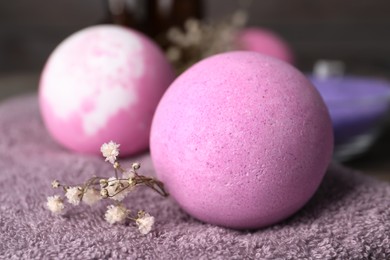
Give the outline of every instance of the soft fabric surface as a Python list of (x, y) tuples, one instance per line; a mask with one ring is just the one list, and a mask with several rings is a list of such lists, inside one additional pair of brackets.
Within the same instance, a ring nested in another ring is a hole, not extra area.
[[(60, 147), (48, 135), (40, 119), (36, 96), (27, 96), (0, 103), (0, 221), (1, 231), (0, 258), (5, 259), (161, 259), (294, 259), (390, 259), (390, 184), (377, 180), (338, 166), (332, 166), (327, 173), (319, 190), (307, 205), (296, 214), (282, 223), (256, 231), (236, 231), (202, 223), (185, 214), (171, 198), (164, 198), (147, 189), (141, 187), (131, 194), (125, 204), (133, 210), (144, 209), (156, 217), (155, 229), (147, 235), (141, 235), (133, 225), (110, 225), (102, 219), (107, 205), (103, 203), (93, 207), (83, 205), (71, 208), (64, 217), (55, 217), (45, 208), (46, 196), (58, 193), (49, 185), (54, 178), (69, 183), (78, 183), (93, 175), (113, 176), (111, 168), (102, 158), (75, 154)], [(153, 167), (148, 153), (130, 159), (122, 160), (124, 165), (138, 160), (143, 164), (140, 173), (153, 176)]]

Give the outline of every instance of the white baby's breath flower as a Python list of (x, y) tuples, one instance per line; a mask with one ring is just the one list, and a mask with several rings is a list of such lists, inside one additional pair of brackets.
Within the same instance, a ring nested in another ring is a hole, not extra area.
[(101, 147), (101, 151), (103, 156), (106, 158), (105, 161), (108, 161), (113, 164), (115, 163), (116, 159), (119, 154), (119, 148), (120, 144), (118, 144), (112, 141), (108, 142), (110, 143), (104, 143)]
[(49, 210), (53, 213), (58, 214), (62, 213), (65, 207), (63, 201), (61, 197), (57, 195), (53, 195), (55, 196), (50, 196), (47, 198), (47, 202), (46, 205)]
[(122, 201), (128, 194), (130, 190), (128, 182), (123, 180), (119, 180), (114, 177), (112, 177), (108, 179), (108, 185), (106, 188), (110, 197), (110, 198), (118, 201)]
[(57, 188), (60, 187), (60, 183), (56, 180), (54, 180), (54, 182), (53, 180), (51, 184), (53, 188)]
[(101, 199), (101, 196), (99, 191), (93, 188), (88, 188), (86, 192), (84, 193), (83, 198), (83, 202), (90, 206), (94, 204)]
[(146, 212), (143, 216), (136, 219), (136, 223), (138, 226), (138, 230), (139, 228), (140, 233), (144, 234), (148, 234), (151, 230), (153, 226), (155, 221), (154, 217), (147, 213)]
[(123, 223), (126, 219), (129, 213), (129, 210), (122, 205), (113, 206), (115, 205), (109, 205), (105, 214), (105, 219), (108, 223), (112, 224), (119, 223)]
[(71, 187), (67, 189), (65, 195), (68, 200), (68, 202), (74, 205), (78, 205), (81, 199), (82, 194), (82, 190), (81, 187)]

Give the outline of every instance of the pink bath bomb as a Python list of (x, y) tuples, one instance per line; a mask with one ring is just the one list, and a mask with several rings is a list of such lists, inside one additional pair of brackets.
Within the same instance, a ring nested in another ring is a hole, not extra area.
[(312, 196), (320, 184), (331, 158), (333, 145), (332, 124), (327, 110), (321, 97), (305, 76), (290, 65), (277, 59), (254, 52), (239, 51), (216, 55), (199, 62), (187, 70), (173, 82), (158, 105), (153, 121), (150, 142), (152, 159), (158, 176), (165, 184), (171, 195), (186, 212), (198, 219), (213, 224), (239, 229), (263, 227), (285, 219), (303, 206)]
[(294, 63), (294, 56), (293, 52), (288, 43), (275, 33), (269, 30), (260, 28), (247, 28), (242, 30), (236, 35), (235, 42), (237, 49), (242, 50), (253, 51), (265, 54), (279, 59), (292, 64)]
[(100, 153), (100, 145), (111, 140), (121, 144), (121, 155), (128, 155), (147, 149), (149, 142), (150, 125), (156, 107), (162, 95), (174, 78), (174, 72), (160, 49), (150, 40), (138, 32), (123, 27), (108, 25), (101, 25), (84, 29), (70, 36), (59, 45), (50, 56), (41, 75), (39, 94), (41, 113), (45, 124), (52, 137), (65, 147), (78, 152), (87, 153)]

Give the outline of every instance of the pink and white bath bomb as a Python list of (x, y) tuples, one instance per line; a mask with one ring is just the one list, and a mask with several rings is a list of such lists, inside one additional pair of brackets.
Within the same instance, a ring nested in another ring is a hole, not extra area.
[(62, 42), (54, 51), (49, 58), (42, 73), (39, 92), (41, 113), (45, 124), (51, 135), (64, 146), (72, 150), (84, 153), (100, 153), (100, 145), (111, 140), (120, 143), (121, 155), (128, 155), (147, 149), (149, 142), (150, 125), (156, 107), (161, 97), (174, 78), (174, 72), (160, 49), (150, 40), (138, 32), (122, 27), (110, 25), (101, 25), (84, 29), (72, 35)]
[(288, 43), (277, 34), (269, 30), (261, 28), (245, 28), (238, 32), (235, 39), (235, 44), (238, 50), (242, 50), (253, 51), (261, 53), (282, 60), (291, 64), (294, 64), (294, 55), (292, 50)]
[(198, 219), (213, 224), (239, 229), (263, 227), (285, 219), (301, 208), (312, 196), (317, 189), (331, 159), (333, 144), (332, 124), (326, 107), (321, 97), (305, 76), (290, 65), (277, 59), (254, 52), (239, 51), (216, 55), (199, 62), (180, 75), (171, 85), (159, 103), (153, 120), (150, 141), (152, 159), (158, 176), (165, 184), (171, 195), (186, 212)]

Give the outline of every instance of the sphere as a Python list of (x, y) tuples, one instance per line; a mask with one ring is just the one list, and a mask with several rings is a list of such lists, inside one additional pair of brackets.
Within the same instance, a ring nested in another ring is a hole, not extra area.
[(235, 44), (238, 50), (242, 50), (253, 51), (261, 53), (281, 60), (289, 63), (294, 65), (294, 54), (291, 48), (288, 43), (277, 34), (269, 30), (262, 28), (257, 28), (253, 27), (251, 28), (245, 28), (238, 32), (235, 39)]
[(277, 59), (254, 52), (239, 51), (216, 55), (199, 62), (187, 70), (174, 81), (164, 95), (157, 108), (152, 125), (150, 144), (151, 154), (157, 175), (165, 184), (171, 195), (185, 211), (197, 219), (213, 224), (240, 229), (260, 228), (283, 220), (297, 211), (310, 199), (319, 186), (332, 156), (333, 142), (332, 126), (328, 111), (320, 95), (303, 74), (290, 65)]
[(54, 139), (64, 146), (74, 151), (95, 154), (100, 153), (100, 145), (111, 140), (121, 144), (121, 155), (127, 155), (139, 152), (148, 148), (151, 121), (156, 107), (161, 97), (174, 78), (174, 72), (160, 49), (147, 37), (133, 30), (111, 25), (100, 25), (87, 28), (75, 33), (63, 41), (51, 54), (45, 66), (41, 76), (39, 92), (41, 114), (46, 127)]

